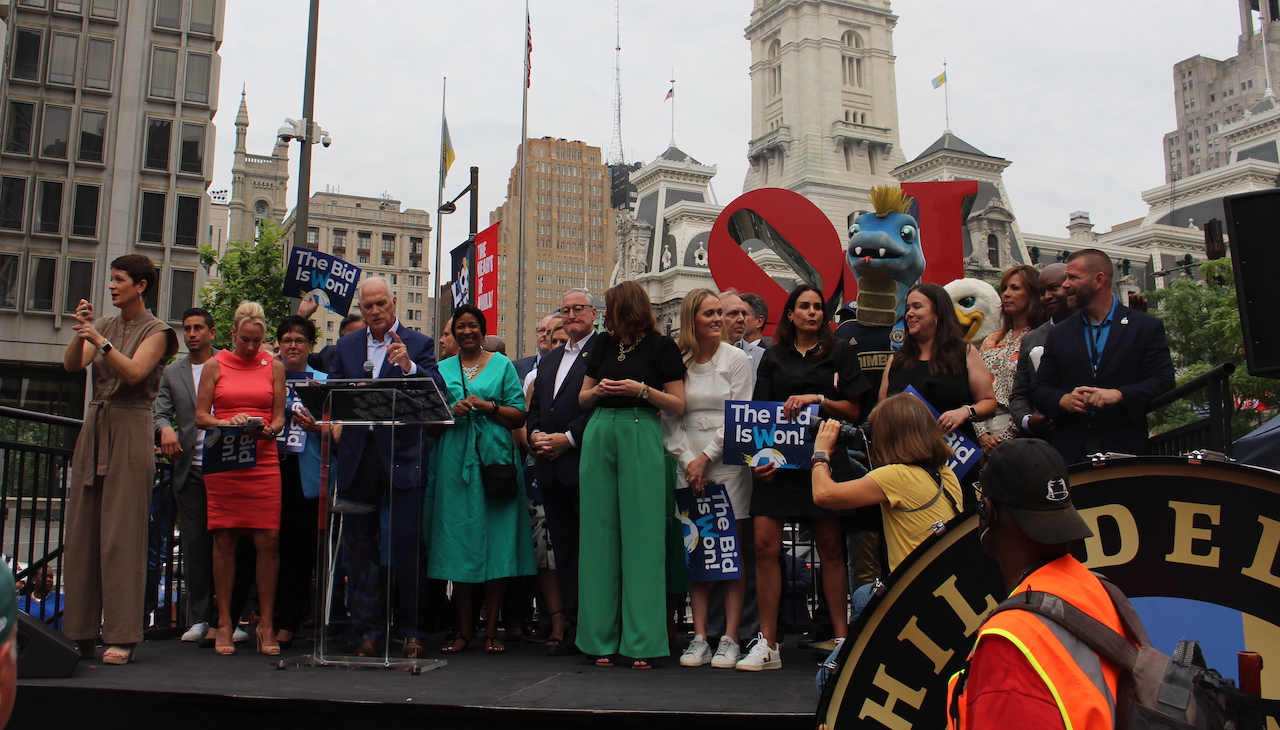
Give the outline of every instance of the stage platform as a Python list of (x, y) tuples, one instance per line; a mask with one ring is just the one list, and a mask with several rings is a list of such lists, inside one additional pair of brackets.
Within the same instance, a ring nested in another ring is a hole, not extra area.
[[(237, 644), (237, 654), (226, 658), (173, 638), (140, 644), (135, 663), (123, 667), (82, 660), (69, 679), (20, 679), (16, 707), (10, 727), (162, 727), (175, 722), (178, 727), (219, 729), (357, 727), (384, 721), (430, 723), (431, 729), (509, 727), (522, 730), (592, 728), (718, 729), (805, 730), (812, 729), (817, 698), (813, 682), (817, 662), (806, 649), (784, 648), (782, 670), (755, 673), (679, 666), (677, 655), (657, 662), (652, 670), (636, 671), (623, 664), (607, 669), (594, 667), (584, 656), (545, 657), (542, 643), (513, 643), (503, 655), (487, 655), (478, 649), (451, 656), (432, 652), (431, 657), (447, 659), (447, 665), (418, 674), (388, 669), (352, 669), (308, 666), (303, 641), (281, 654), (287, 669), (277, 669), (278, 660), (254, 653), (252, 644)], [(443, 640), (442, 634), (427, 645), (436, 648)]]

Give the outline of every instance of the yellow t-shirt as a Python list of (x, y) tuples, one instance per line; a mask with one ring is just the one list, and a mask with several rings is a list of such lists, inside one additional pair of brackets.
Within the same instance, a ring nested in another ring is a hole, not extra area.
[[(890, 570), (895, 569), (906, 556), (932, 533), (930, 527), (938, 521), (946, 522), (958, 514), (944, 495), (938, 495), (938, 484), (924, 468), (910, 465), (894, 464), (875, 468), (868, 474), (880, 487), (889, 500), (881, 505)], [(961, 490), (955, 474), (949, 467), (943, 466), (940, 471), (944, 488), (954, 499), (957, 505), (961, 504)], [(938, 499), (927, 508), (910, 512), (929, 502), (936, 494)]]

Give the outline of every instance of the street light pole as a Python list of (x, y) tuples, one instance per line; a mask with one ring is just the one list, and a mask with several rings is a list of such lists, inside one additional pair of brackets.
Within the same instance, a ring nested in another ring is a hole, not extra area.
[(312, 153), (312, 145), (315, 139), (314, 130), (314, 111), (315, 79), (318, 33), (319, 0), (311, 0), (310, 6), (302, 117), (303, 136), (299, 161), (297, 201), (295, 209), (294, 248), (307, 248), (307, 235), (309, 228), (309, 206)]
[(470, 194), (469, 253), (470, 261), (469, 272), (471, 280), (468, 284), (468, 291), (473, 303), (475, 295), (478, 276), (476, 269), (477, 261), (476, 237), (478, 232), (479, 214), (478, 182), (479, 178), (479, 170), (478, 166), (471, 166), (470, 171), (470, 179), (469, 188)]

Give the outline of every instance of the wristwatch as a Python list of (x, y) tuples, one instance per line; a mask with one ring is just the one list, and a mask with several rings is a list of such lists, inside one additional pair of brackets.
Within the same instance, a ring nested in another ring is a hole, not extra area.
[(830, 468), (830, 462), (829, 455), (825, 452), (814, 450), (810, 463), (810, 468), (815, 467), (819, 464), (825, 464), (829, 470)]
[(977, 413), (975, 408), (971, 405), (966, 405), (965, 407), (969, 415), (970, 420), (977, 420)]
[(818, 402), (819, 408), (824, 407), (827, 399), (825, 395), (821, 394), (818, 394)]
[(97, 348), (98, 353), (104, 357), (114, 348), (110, 341), (105, 341), (101, 344)]
[(649, 386), (645, 383), (644, 387), (638, 396), (642, 399), (648, 400), (650, 395), (650, 390)]

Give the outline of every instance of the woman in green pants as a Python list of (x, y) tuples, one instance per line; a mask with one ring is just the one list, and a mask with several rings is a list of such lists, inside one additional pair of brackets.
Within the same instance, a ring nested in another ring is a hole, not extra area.
[(664, 450), (660, 411), (680, 415), (684, 407), (684, 364), (676, 342), (658, 332), (650, 300), (640, 285), (628, 280), (606, 291), (606, 330), (592, 346), (579, 399), (583, 409), (595, 408), (585, 432), (580, 463), (581, 509), (578, 647), (586, 654), (597, 656), (596, 666), (612, 666), (614, 654), (632, 658), (632, 669), (650, 669), (649, 659), (670, 654), (665, 619), (667, 519), (669, 482), (662, 471), (673, 467)]

